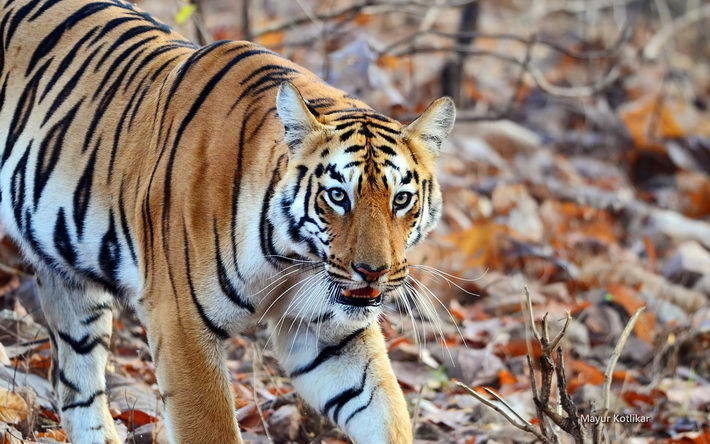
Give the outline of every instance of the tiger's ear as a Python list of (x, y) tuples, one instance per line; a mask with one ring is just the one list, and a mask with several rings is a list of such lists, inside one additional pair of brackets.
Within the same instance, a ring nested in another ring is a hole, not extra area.
[(276, 105), (277, 113), (284, 127), (284, 140), (292, 153), (304, 138), (309, 134), (324, 127), (315, 117), (308, 108), (302, 96), (296, 87), (290, 82), (286, 81), (281, 84), (278, 90), (276, 98)]
[(408, 137), (417, 138), (422, 141), (434, 155), (438, 155), (442, 144), (452, 130), (455, 121), (456, 113), (455, 105), (452, 99), (448, 97), (441, 97), (430, 104), (424, 112), (415, 120), (405, 128), (405, 133)]

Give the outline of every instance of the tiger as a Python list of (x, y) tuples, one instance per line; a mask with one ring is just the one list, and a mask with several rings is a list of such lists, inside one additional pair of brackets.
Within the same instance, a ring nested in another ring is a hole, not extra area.
[(435, 100), (411, 123), (403, 124), (380, 113), (354, 97), (325, 83), (310, 71), (261, 46), (247, 41), (220, 41), (200, 47), (134, 5), (120, 0), (0, 0), (0, 222), (36, 270), (38, 295), (47, 322), (52, 353), (51, 379), (62, 424), (73, 443), (116, 443), (121, 441), (108, 407), (106, 372), (115, 306), (133, 310), (145, 329), (162, 401), (168, 438), (171, 443), (242, 443), (223, 347), (226, 339), (264, 323), (269, 330), (275, 355), (301, 398), (331, 420), (356, 443), (410, 443), (413, 439), (407, 404), (390, 363), (378, 319), (388, 298), (394, 298), (410, 274), (405, 253), (434, 229), (442, 214), (442, 195), (436, 177), (436, 159), (455, 122), (455, 105), (448, 96)]

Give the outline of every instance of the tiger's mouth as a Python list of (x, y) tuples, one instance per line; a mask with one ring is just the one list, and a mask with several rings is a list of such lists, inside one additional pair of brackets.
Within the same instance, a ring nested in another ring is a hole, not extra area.
[(367, 286), (355, 289), (344, 289), (340, 292), (338, 294), (336, 298), (336, 302), (346, 305), (361, 307), (372, 307), (381, 305), (383, 298), (381, 291), (372, 287)]

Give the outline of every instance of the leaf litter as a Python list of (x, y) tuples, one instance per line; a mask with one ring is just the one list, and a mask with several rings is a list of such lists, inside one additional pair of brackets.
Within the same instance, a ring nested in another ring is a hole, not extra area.
[[(568, 311), (572, 317), (562, 345), (570, 394), (582, 414), (594, 413), (601, 399), (604, 370), (626, 322), (639, 307), (645, 306), (621, 355), (611, 382), (611, 412), (649, 417), (647, 422), (610, 424), (606, 432), (611, 442), (710, 443), (710, 71), (704, 26), (683, 26), (666, 43), (650, 39), (690, 13), (694, 2), (666, 2), (668, 15), (649, 5), (576, 8), (577, 2), (538, 2), (530, 9), (515, 1), (481, 2), (476, 33), (465, 53), (458, 99), (460, 118), (440, 157), (439, 173), (445, 204), (441, 225), (424, 244), (411, 252), (412, 274), (439, 314), (433, 319), (414, 310), (415, 321), (392, 305), (381, 321), (396, 374), (415, 415), (417, 443), (529, 442), (533, 440), (454, 384), (454, 378), (484, 395), (483, 386), (501, 396), (522, 418), (538, 424), (526, 358), (541, 356), (526, 328), (523, 287), (528, 286), (536, 315), (547, 313), (551, 328), (560, 330)], [(426, 9), (411, 1), (386, 14), (387, 2), (370, 5), (348, 16), (280, 28), (286, 17), (301, 17), (303, 7), (316, 16), (330, 11), (306, 0), (289, 6), (265, 6), (251, 12), (258, 39), (399, 119), (409, 120), (441, 92), (445, 66), (459, 57), (446, 33), (456, 34), (462, 8)], [(66, 442), (48, 377), (51, 353), (31, 274), (4, 233), (0, 242), (0, 430), (6, 442)], [(348, 442), (345, 435), (299, 400), (270, 350), (264, 347), (269, 334), (258, 328), (225, 344), (232, 389), (244, 437), (251, 442)], [(129, 313), (117, 317), (108, 373), (110, 409), (129, 443), (167, 442), (155, 374), (142, 328)], [(202, 17), (215, 38), (241, 38), (238, 6), (218, 0), (203, 5)], [(170, 21), (172, 7), (159, 0), (142, 0), (140, 6)], [(178, 10), (184, 32), (195, 11)], [(599, 79), (608, 82), (588, 95), (579, 93)], [(633, 27), (625, 32), (622, 15), (634, 15)], [(515, 30), (518, 40), (502, 34), (500, 30)], [(643, 60), (642, 55), (660, 52), (664, 56)], [(403, 30), (420, 33), (404, 41)]]

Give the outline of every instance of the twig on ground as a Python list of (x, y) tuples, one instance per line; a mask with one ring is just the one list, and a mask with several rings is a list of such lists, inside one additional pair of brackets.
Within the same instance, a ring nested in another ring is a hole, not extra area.
[(270, 435), (268, 426), (262, 410), (258, 400), (258, 394), (256, 389), (257, 385), (257, 362), (262, 362), (255, 346), (252, 350), (252, 354), (253, 358), (252, 363), (252, 387), (255, 405), (267, 439), (270, 443), (274, 442)]
[(423, 398), (424, 390), (426, 389), (426, 385), (424, 383), (420, 388), (412, 414), (412, 431), (413, 435), (416, 434), (416, 429), (418, 424), (418, 420), (420, 415), (421, 402)]
[[(605, 370), (604, 374), (602, 406), (600, 415), (604, 416), (609, 412), (610, 396), (610, 390), (613, 377), (613, 372), (617, 362), (626, 343), (638, 319), (645, 307), (640, 307), (632, 316), (627, 323), (618, 340)], [(594, 442), (597, 443), (601, 442), (602, 429), (601, 425), (602, 421), (599, 421), (594, 428)]]
[(710, 4), (706, 4), (699, 8), (686, 11), (682, 16), (678, 17), (666, 25), (648, 41), (642, 52), (643, 59), (652, 60), (657, 59), (662, 49), (675, 34), (684, 29), (701, 21), (710, 17)]
[[(542, 441), (548, 443), (559, 443), (558, 433), (546, 422), (549, 420), (562, 430), (571, 436), (575, 443), (582, 444), (586, 441), (576, 406), (567, 392), (567, 383), (565, 374), (563, 354), (559, 344), (567, 332), (572, 316), (567, 312), (565, 323), (559, 332), (551, 340), (547, 313), (543, 317), (540, 330), (536, 327), (530, 294), (526, 286), (524, 292), (529, 322), (533, 335), (540, 345), (541, 353), (538, 362), (540, 369), (541, 383), (538, 390), (535, 368), (532, 361), (532, 349), (528, 354), (528, 364), (530, 372), (531, 389), (539, 423), (539, 430), (514, 410), (505, 401), (492, 391), (484, 388), (486, 392), (508, 409), (507, 411), (469, 388), (466, 390), (483, 403), (503, 415), (510, 423), (523, 430), (533, 434)], [(556, 385), (559, 401), (558, 407), (552, 404), (553, 386), (553, 377), (556, 377)], [(556, 353), (556, 359), (552, 358)]]
[[(504, 404), (507, 410), (514, 413), (516, 418), (514, 418), (505, 410), (497, 404), (487, 399), (466, 385), (459, 381), (453, 381), (457, 386), (463, 389), (482, 403), (499, 413), (513, 425), (518, 428), (534, 435), (540, 440), (546, 443), (551, 443), (552, 441), (547, 437), (542, 434), (529, 422), (521, 418), (521, 416), (515, 412), (513, 408), (503, 401)], [(515, 419), (518, 418), (522, 420), (522, 423)], [(502, 401), (498, 396), (497, 399)]]

